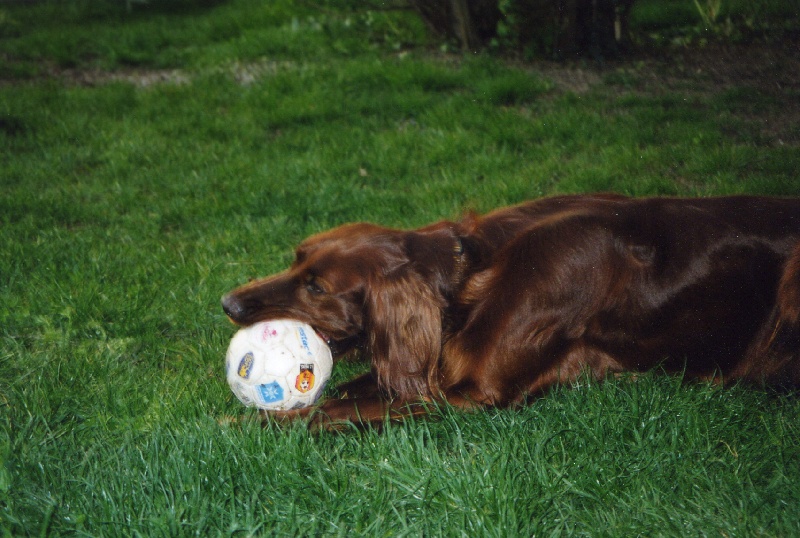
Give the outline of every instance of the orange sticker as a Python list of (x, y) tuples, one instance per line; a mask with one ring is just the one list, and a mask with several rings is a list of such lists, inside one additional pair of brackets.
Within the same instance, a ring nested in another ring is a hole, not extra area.
[(313, 371), (313, 364), (300, 364), (300, 374), (297, 376), (295, 386), (301, 393), (305, 393), (309, 391), (314, 387), (315, 379)]

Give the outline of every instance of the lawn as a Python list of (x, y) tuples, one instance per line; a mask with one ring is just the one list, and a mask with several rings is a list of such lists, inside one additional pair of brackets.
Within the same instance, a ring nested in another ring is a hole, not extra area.
[[(284, 269), (301, 238), (344, 222), (366, 220), (403, 228), (556, 193), (610, 191), (632, 195), (799, 194), (800, 186), (800, 65), (796, 30), (734, 42), (683, 30), (681, 43), (664, 46), (658, 10), (645, 0), (636, 17), (662, 48), (624, 61), (525, 62), (491, 53), (465, 56), (435, 42), (409, 13), (315, 10), (312, 2), (246, 0), (125, 3), (78, 1), (0, 6), (0, 528), (6, 536), (296, 536), (575, 536), (799, 536), (800, 526), (800, 398), (738, 387), (724, 389), (657, 375), (561, 388), (521, 409), (469, 413), (443, 408), (433, 416), (377, 431), (311, 434), (302, 425), (261, 427), (225, 385), (222, 358), (233, 332), (219, 305), (219, 296), (246, 280)], [(334, 382), (343, 380), (364, 366), (342, 362), (334, 370)], [(682, 29), (692, 12), (675, 8)]]

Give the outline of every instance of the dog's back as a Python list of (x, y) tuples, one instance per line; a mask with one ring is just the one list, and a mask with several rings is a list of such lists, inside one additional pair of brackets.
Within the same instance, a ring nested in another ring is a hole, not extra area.
[[(466, 302), (457, 318), (465, 321), (445, 355), (445, 371), (466, 372), (462, 363), (485, 364), (486, 371), (512, 361), (514, 355), (531, 375), (530, 383), (521, 383), (536, 391), (548, 385), (542, 379), (564, 380), (587, 366), (601, 377), (604, 370), (641, 371), (657, 365), (695, 377), (720, 376), (724, 379), (757, 379), (773, 383), (800, 384), (798, 313), (800, 309), (800, 199), (766, 197), (664, 198), (635, 199), (613, 196), (565, 196), (534, 201), (486, 215), (476, 233), (491, 241), (524, 215), (532, 224), (497, 251), (465, 285)], [(505, 392), (499, 383), (484, 392), (500, 395)], [(462, 383), (461, 374), (452, 383)]]

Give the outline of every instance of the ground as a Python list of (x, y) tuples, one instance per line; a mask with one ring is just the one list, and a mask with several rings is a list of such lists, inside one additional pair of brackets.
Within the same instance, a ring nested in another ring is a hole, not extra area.
[[(587, 61), (565, 62), (534, 61), (523, 65), (553, 82), (556, 91), (580, 94), (609, 81), (620, 87), (622, 91), (639, 91), (651, 94), (679, 92), (694, 94), (707, 94), (737, 89), (751, 91), (758, 96), (778, 104), (758, 113), (758, 119), (763, 125), (762, 134), (778, 145), (800, 143), (800, 51), (800, 35), (769, 43), (723, 44), (635, 52), (627, 58), (601, 65)], [(129, 82), (141, 87), (164, 83), (183, 84), (191, 80), (192, 74), (180, 69), (159, 69), (131, 68), (108, 71), (97, 68), (62, 68), (47, 64), (39, 76), (81, 86), (92, 86), (115, 81)], [(256, 62), (238, 62), (219, 69), (230, 72), (241, 84), (246, 85), (265, 75), (287, 67), (285, 62), (264, 59)], [(0, 79), (0, 85), (19, 83)], [(459, 61), (453, 57), (448, 57), (448, 61)]]
[(765, 44), (715, 44), (702, 47), (669, 50), (656, 53), (639, 53), (628, 59), (603, 66), (588, 67), (575, 64), (542, 64), (538, 69), (560, 89), (577, 93), (586, 92), (593, 86), (601, 83), (608, 75), (617, 80), (628, 80), (624, 87), (650, 94), (680, 92), (686, 93), (709, 94), (737, 89), (749, 90), (763, 98), (780, 104), (774, 107), (758, 114), (758, 118), (763, 124), (762, 133), (779, 145), (800, 143), (800, 131), (796, 128), (800, 123), (800, 38)]

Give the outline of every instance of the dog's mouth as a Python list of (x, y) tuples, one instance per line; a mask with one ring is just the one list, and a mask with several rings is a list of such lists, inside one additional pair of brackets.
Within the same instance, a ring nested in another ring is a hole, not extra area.
[(331, 337), (324, 332), (319, 329), (315, 327), (313, 327), (314, 330), (318, 337), (319, 336), (330, 348), (332, 341), (333, 341)]
[(319, 328), (312, 325), (312, 327), (319, 338), (322, 339), (331, 351), (331, 353), (334, 357), (341, 354), (342, 350), (340, 345), (338, 341), (333, 338), (327, 333)]
[(341, 339), (334, 338), (328, 333), (312, 325), (312, 327), (317, 335), (321, 338), (330, 349), (333, 357), (337, 357), (346, 354), (354, 348), (358, 346), (359, 341), (358, 337), (345, 337)]

